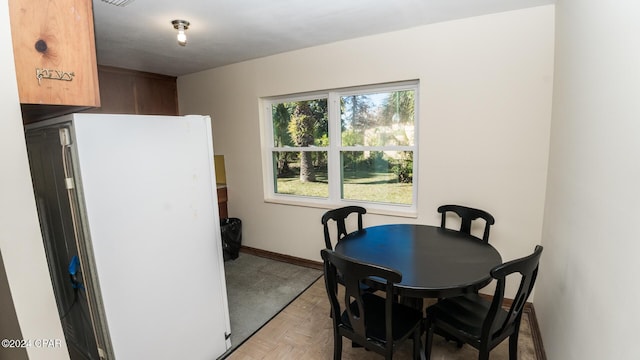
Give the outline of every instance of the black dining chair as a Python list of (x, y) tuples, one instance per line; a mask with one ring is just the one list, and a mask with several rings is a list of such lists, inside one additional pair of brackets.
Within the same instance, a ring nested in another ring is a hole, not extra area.
[[(328, 249), (333, 250), (332, 240), (330, 236), (329, 225), (329, 220), (335, 221), (337, 229), (337, 235), (334, 241), (337, 243), (349, 233), (346, 228), (346, 219), (352, 214), (357, 214), (357, 230), (363, 230), (363, 215), (366, 214), (366, 209), (359, 206), (347, 206), (330, 210), (324, 213), (321, 219), (321, 223), (323, 224), (324, 231), (325, 247)], [(361, 289), (368, 292), (375, 292), (376, 290), (361, 282)], [(343, 284), (342, 275), (339, 272), (338, 277), (338, 283)]]
[[(413, 341), (413, 359), (419, 359), (421, 354), (422, 311), (403, 305), (393, 301), (393, 294), (394, 284), (401, 281), (402, 275), (396, 270), (372, 264), (365, 263), (336, 253), (328, 249), (322, 249), (321, 254), (324, 264), (324, 274), (326, 289), (331, 306), (334, 335), (334, 359), (342, 359), (342, 338), (345, 337), (364, 348), (385, 356), (385, 359), (392, 359), (396, 346), (410, 337)], [(362, 291), (360, 284), (373, 277), (385, 283), (385, 297)], [(337, 286), (338, 272), (343, 274), (344, 285), (343, 296), (339, 295)], [(343, 301), (338, 301), (341, 296)]]
[[(488, 300), (477, 294), (470, 294), (443, 299), (426, 309), (426, 326), (427, 332), (425, 350), (426, 360), (430, 359), (434, 332), (468, 344), (479, 350), (479, 360), (488, 360), (490, 351), (509, 336), (509, 360), (517, 360), (517, 346), (520, 325), (524, 307), (534, 285), (538, 273), (539, 261), (543, 248), (537, 245), (532, 255), (504, 263), (492, 269), (490, 273), (497, 282), (492, 301)], [(506, 281), (507, 276), (520, 274), (520, 285), (517, 293), (511, 304), (507, 308), (503, 308), (503, 304)]]
[(336, 243), (346, 236), (349, 232), (347, 230), (345, 220), (352, 214), (357, 214), (357, 230), (363, 230), (363, 215), (366, 214), (366, 209), (359, 206), (348, 206), (330, 210), (324, 213), (321, 219), (321, 223), (323, 224), (324, 230), (325, 248), (333, 250), (332, 240), (329, 233), (329, 220), (332, 220), (336, 222), (337, 230), (337, 236), (335, 239)]
[(446, 223), (447, 213), (452, 212), (458, 215), (461, 219), (461, 225), (459, 231), (471, 235), (471, 227), (472, 221), (480, 218), (485, 221), (485, 226), (482, 241), (488, 243), (489, 239), (489, 232), (490, 226), (494, 224), (495, 220), (493, 216), (487, 212), (483, 210), (457, 205), (443, 205), (438, 207), (437, 211), (442, 214), (441, 223), (441, 227), (446, 229)]

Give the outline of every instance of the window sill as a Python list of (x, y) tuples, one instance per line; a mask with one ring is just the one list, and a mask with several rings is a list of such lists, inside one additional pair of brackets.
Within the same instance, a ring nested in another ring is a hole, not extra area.
[(324, 202), (303, 201), (286, 198), (264, 198), (265, 203), (312, 208), (318, 208), (327, 210), (350, 205), (357, 205), (365, 207), (367, 209), (367, 213), (388, 216), (411, 218), (417, 218), (417, 212), (415, 209), (409, 208), (405, 211), (403, 210), (393, 209), (387, 206), (381, 206), (376, 204), (361, 202), (345, 203), (330, 203)]

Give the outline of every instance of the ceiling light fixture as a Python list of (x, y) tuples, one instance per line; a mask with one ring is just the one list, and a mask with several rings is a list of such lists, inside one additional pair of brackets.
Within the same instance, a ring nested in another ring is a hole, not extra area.
[(185, 46), (187, 42), (187, 38), (185, 32), (188, 28), (190, 24), (188, 21), (184, 20), (174, 20), (173, 19), (172, 24), (177, 31), (178, 29), (177, 40), (179, 45), (184, 46)]

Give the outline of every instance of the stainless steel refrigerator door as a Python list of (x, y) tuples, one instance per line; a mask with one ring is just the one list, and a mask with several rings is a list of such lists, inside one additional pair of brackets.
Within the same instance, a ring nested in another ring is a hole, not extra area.
[(210, 118), (201, 116), (184, 117), (77, 114), (73, 118), (73, 128), (81, 199), (84, 204), (87, 235), (92, 245), (112, 346), (116, 359), (213, 359), (225, 352), (230, 345), (227, 335), (230, 331), (217, 205)]

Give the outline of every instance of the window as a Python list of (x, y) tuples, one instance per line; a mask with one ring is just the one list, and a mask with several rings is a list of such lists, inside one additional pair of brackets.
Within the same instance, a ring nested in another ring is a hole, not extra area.
[(318, 93), (263, 99), (266, 150), (265, 159), (265, 189), (268, 200), (314, 204), (328, 204), (341, 206), (350, 203), (366, 203), (368, 207), (408, 212), (415, 211), (416, 188), (414, 172), (417, 152), (416, 129), (417, 107), (416, 102), (418, 85), (416, 81), (338, 90)]

